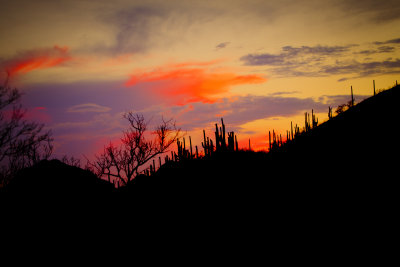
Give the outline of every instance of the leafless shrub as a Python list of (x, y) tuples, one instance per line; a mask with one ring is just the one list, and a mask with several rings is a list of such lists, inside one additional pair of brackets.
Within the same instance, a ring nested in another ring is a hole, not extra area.
[(154, 138), (149, 138), (148, 124), (143, 115), (129, 112), (123, 116), (129, 123), (129, 128), (123, 132), (123, 136), (121, 139), (121, 145), (117, 146), (112, 143), (106, 146), (101, 154), (96, 156), (94, 161), (88, 161), (86, 167), (95, 173), (100, 177), (110, 181), (115, 179), (125, 185), (133, 179), (140, 173), (140, 169), (147, 163), (158, 155), (167, 152), (171, 145), (176, 141), (180, 134), (180, 129), (177, 129), (175, 123), (172, 119), (168, 120), (164, 120), (156, 127), (155, 131), (150, 133)]
[(26, 113), (18, 103), (21, 97), (21, 93), (16, 89), (12, 89), (6, 86), (0, 86), (0, 187), (5, 185), (12, 179), (16, 172), (23, 168), (31, 166), (41, 160), (49, 158), (52, 153), (53, 148), (52, 143), (53, 139), (50, 131), (44, 131), (44, 125), (34, 122), (30, 122), (24, 119)]

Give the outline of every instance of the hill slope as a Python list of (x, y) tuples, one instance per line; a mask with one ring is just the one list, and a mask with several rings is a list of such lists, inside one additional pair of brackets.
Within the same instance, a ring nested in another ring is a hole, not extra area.
[(395, 134), (397, 130), (397, 122), (400, 112), (397, 106), (400, 99), (400, 88), (397, 86), (367, 99), (358, 104), (328, 121), (309, 131), (282, 148), (281, 150), (290, 156), (293, 163), (297, 160), (304, 162), (309, 160), (309, 164), (316, 165), (317, 170), (324, 171), (330, 176), (328, 170), (331, 169), (335, 175), (351, 176), (360, 173), (366, 175), (371, 173), (388, 176), (393, 167), (396, 157), (397, 150), (399, 147), (399, 140)]
[[(397, 187), (392, 186), (395, 181), (394, 175), (398, 172), (397, 167), (399, 140), (396, 136), (397, 120), (400, 114), (397, 104), (400, 99), (400, 88), (397, 86), (367, 99), (352, 108), (290, 141), (272, 153), (243, 151), (216, 153), (210, 158), (189, 160), (167, 163), (151, 177), (140, 176), (127, 186), (118, 190), (122, 194), (137, 199), (152, 200), (171, 199), (199, 202), (219, 200), (226, 201), (234, 200), (238, 203), (263, 203), (267, 201), (294, 201), (294, 199), (324, 199), (337, 200), (339, 194), (344, 199), (365, 197), (371, 192), (378, 197), (390, 198)], [(99, 192), (113, 192), (112, 184), (98, 179), (91, 173), (54, 160), (44, 161), (33, 167), (22, 171), (8, 187), (6, 191), (36, 194), (50, 193), (57, 194), (81, 194)]]
[(6, 188), (6, 192), (12, 194), (36, 196), (48, 196), (75, 197), (78, 195), (82, 195), (97, 193), (103, 193), (112, 192), (114, 189), (113, 185), (103, 180), (97, 178), (94, 174), (89, 171), (65, 164), (58, 160), (44, 160), (29, 168), (24, 169), (18, 173)]
[(301, 135), (272, 153), (241, 151), (237, 152), (217, 153), (210, 159), (190, 160), (165, 164), (153, 177), (140, 177), (121, 191), (145, 198), (182, 198), (203, 201), (207, 199), (235, 199), (239, 202), (244, 200), (264, 202), (265, 198), (292, 202), (296, 199), (323, 199), (331, 201), (344, 201), (352, 199), (376, 197), (391, 198), (394, 193), (394, 176), (397, 171), (397, 153), (399, 146), (399, 140), (396, 136), (397, 120), (400, 114), (397, 104), (400, 99), (400, 88), (397, 86), (367, 99), (328, 121)]

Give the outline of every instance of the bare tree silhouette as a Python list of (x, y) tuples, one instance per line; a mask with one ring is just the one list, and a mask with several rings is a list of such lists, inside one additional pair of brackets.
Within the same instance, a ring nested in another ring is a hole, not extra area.
[(123, 137), (120, 139), (122, 144), (118, 147), (111, 143), (104, 147), (104, 151), (100, 155), (96, 155), (96, 159), (92, 161), (87, 160), (87, 168), (96, 173), (98, 177), (108, 179), (109, 181), (113, 178), (125, 185), (136, 177), (140, 172), (140, 168), (152, 159), (158, 155), (167, 152), (169, 147), (176, 141), (180, 134), (180, 129), (177, 128), (174, 120), (164, 120), (156, 127), (155, 131), (150, 133), (155, 136), (153, 139), (148, 139), (148, 123), (142, 114), (136, 114), (129, 112), (123, 116), (129, 123), (129, 128), (123, 132)]
[(52, 153), (53, 146), (52, 145), (53, 138), (51, 136), (51, 132), (43, 130), (44, 125), (34, 122), (30, 122), (24, 119), (26, 113), (18, 102), (21, 97), (21, 93), (16, 89), (12, 89), (7, 86), (0, 86), (0, 187), (5, 186), (16, 173), (23, 168), (31, 166), (43, 159), (48, 159)]

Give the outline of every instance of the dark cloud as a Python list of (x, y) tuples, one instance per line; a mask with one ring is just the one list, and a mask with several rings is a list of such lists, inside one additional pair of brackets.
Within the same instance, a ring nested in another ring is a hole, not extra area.
[(324, 66), (321, 69), (322, 73), (334, 75), (339, 74), (343, 75), (344, 74), (358, 74), (358, 77), (364, 77), (372, 75), (400, 73), (400, 59), (391, 60), (367, 62), (362, 63), (355, 61), (350, 64), (340, 64)]
[(390, 46), (381, 46), (379, 47), (378, 48), (378, 52), (381, 53), (389, 53), (394, 52), (395, 48), (396, 47)]
[[(372, 49), (361, 49), (361, 45), (354, 44), (342, 46), (303, 46), (299, 47), (287, 46), (282, 47), (281, 52), (276, 54), (266, 53), (248, 54), (239, 58), (246, 66), (266, 66), (268, 72), (279, 77), (319, 77), (335, 75), (353, 74), (353, 78), (374, 75), (400, 73), (399, 63), (400, 59), (389, 58), (385, 60), (371, 57), (374, 55), (385, 54), (394, 54), (398, 48), (394, 44), (400, 43), (400, 39), (394, 39), (382, 42), (374, 42), (375, 45), (380, 45)], [(356, 56), (371, 56), (360, 61)], [(348, 77), (343, 77), (338, 81), (343, 81), (349, 79)]]
[(390, 53), (395, 52), (396, 48), (392, 46), (381, 46), (376, 49), (370, 50), (363, 50), (358, 52), (354, 52), (354, 54), (370, 55), (374, 54), (385, 53)]
[(261, 119), (270, 119), (282, 117), (289, 117), (295, 115), (301, 114), (312, 109), (316, 112), (323, 112), (328, 110), (328, 105), (323, 102), (314, 100), (313, 98), (304, 98), (277, 96), (262, 96), (248, 95), (221, 99), (220, 101), (212, 103), (195, 102), (181, 106), (169, 106), (161, 105), (136, 111), (143, 114), (147, 118), (157, 118), (163, 116), (167, 118), (173, 117), (184, 131), (191, 131), (201, 129), (206, 129), (213, 125), (223, 117), (225, 122), (229, 125), (230, 130), (238, 131), (243, 124)]
[(319, 45), (315, 46), (304, 46), (298, 47), (286, 46), (282, 48), (283, 51), (286, 56), (308, 55), (310, 54), (313, 55), (329, 56), (336, 55), (340, 55), (344, 53), (345, 52), (349, 51), (350, 48), (357, 45), (337, 46), (324, 46)]
[(216, 50), (222, 49), (227, 47), (230, 43), (231, 42), (222, 42), (224, 43), (220, 43), (216, 46)]
[(304, 46), (298, 47), (288, 46), (282, 47), (282, 52), (278, 54), (262, 53), (264, 54), (249, 54), (242, 57), (240, 59), (246, 66), (265, 66), (270, 67), (269, 71), (275, 75), (287, 77), (296, 77), (300, 76), (315, 77), (323, 75), (320, 71), (320, 65), (322, 65), (326, 59), (337, 58), (344, 55), (350, 51), (355, 45), (339, 46), (323, 46), (320, 45), (316, 46)]
[(270, 65), (274, 66), (281, 65), (290, 65), (307, 64), (311, 62), (320, 61), (328, 56), (338, 56), (342, 55), (346, 52), (350, 51), (351, 47), (353, 47), (356, 45), (338, 46), (323, 46), (320, 45), (316, 46), (306, 46), (296, 47), (288, 46), (282, 47), (282, 52), (278, 54), (271, 54), (267, 53), (259, 54), (249, 54), (242, 57), (240, 59), (246, 65), (255, 66)]
[[(161, 1), (131, 1), (122, 8), (117, 5), (109, 11), (104, 11), (97, 17), (101, 22), (114, 29), (114, 44), (108, 45), (101, 43), (86, 49), (92, 52), (107, 54), (138, 53), (146, 52), (152, 48), (162, 46), (164, 47), (178, 41), (176, 34), (178, 32), (185, 31), (194, 24), (201, 24), (217, 18), (221, 15), (221, 10), (217, 8), (213, 8), (203, 4), (195, 2)], [(217, 48), (225, 48), (230, 42), (225, 42), (217, 45)]]
[(260, 96), (249, 95), (223, 99), (219, 102), (211, 103), (192, 103), (188, 109), (188, 106), (174, 107), (173, 114), (180, 114), (176, 119), (181, 123), (183, 129), (189, 131), (194, 129), (207, 127), (221, 117), (232, 127), (238, 127), (243, 124), (260, 119), (266, 119), (276, 117), (287, 117), (299, 114), (305, 111), (311, 111), (312, 108), (315, 111), (323, 111), (328, 108), (325, 104), (318, 102), (311, 98), (304, 98), (273, 96)]
[(400, 19), (400, 6), (397, 0), (387, 0), (383, 1), (379, 0), (365, 0), (361, 1), (357, 0), (342, 0), (338, 1), (333, 1), (335, 5), (339, 6), (343, 11), (352, 15), (360, 17), (361, 16), (368, 18), (376, 23), (384, 23)]
[(126, 50), (142, 52), (142, 51), (146, 50), (149, 39), (151, 33), (151, 29), (155, 20), (161, 18), (163, 15), (163, 13), (156, 9), (151, 7), (135, 7), (134, 8), (121, 10), (115, 14), (115, 15), (112, 19), (115, 23), (117, 30), (115, 50), (119, 52), (123, 52)]
[(372, 43), (376, 45), (389, 44), (400, 44), (400, 38), (395, 38), (397, 39), (393, 39), (382, 42), (378, 41)]
[(231, 123), (242, 124), (251, 121), (274, 117), (287, 117), (299, 114), (306, 110), (320, 110), (325, 107), (311, 98), (304, 98), (306, 99), (291, 97), (256, 96), (250, 96), (242, 97), (236, 101), (229, 103), (230, 109), (233, 112), (225, 116), (227, 120), (233, 122)]
[(103, 14), (98, 18), (113, 28), (115, 33), (114, 38), (114, 45), (97, 44), (89, 49), (93, 52), (115, 55), (125, 53), (139, 53), (146, 52), (152, 45), (152, 38), (157, 28), (161, 26), (167, 15), (164, 9), (156, 6), (132, 6), (110, 12), (105, 15)]
[(396, 38), (398, 39), (394, 39), (386, 41), (385, 44), (400, 44), (400, 38)]
[(277, 96), (288, 95), (297, 94), (301, 92), (299, 91), (286, 91), (282, 92), (276, 92), (268, 95), (273, 96)]
[(280, 65), (284, 63), (286, 58), (286, 55), (280, 54), (281, 55), (276, 55), (265, 53), (263, 54), (249, 54), (244, 56), (239, 59), (243, 61), (245, 65), (255, 66), (270, 65)]
[(349, 80), (349, 78), (343, 77), (345, 78), (341, 78), (336, 81), (341, 82)]

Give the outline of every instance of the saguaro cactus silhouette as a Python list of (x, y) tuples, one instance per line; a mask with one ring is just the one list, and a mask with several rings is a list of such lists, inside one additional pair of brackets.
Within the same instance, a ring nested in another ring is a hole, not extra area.
[(316, 116), (313, 111), (312, 109), (312, 128), (313, 128), (317, 127), (318, 123), (318, 118), (316, 118)]
[(355, 106), (354, 105), (354, 102), (353, 89), (351, 85), (351, 107)]

